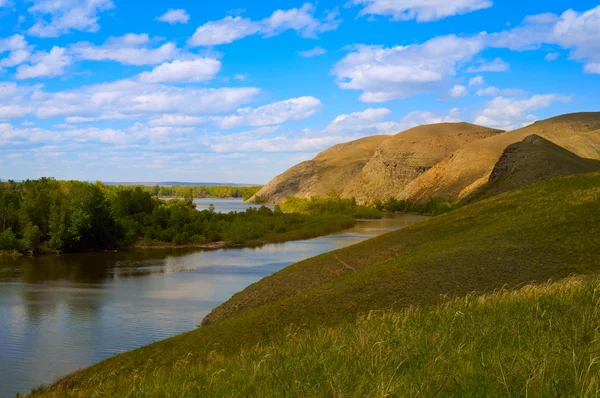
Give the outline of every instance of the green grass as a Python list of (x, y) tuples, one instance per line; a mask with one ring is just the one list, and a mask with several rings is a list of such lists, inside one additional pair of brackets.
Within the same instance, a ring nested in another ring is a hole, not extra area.
[[(53, 396), (174, 396), (315, 395), (361, 396), (450, 395), (593, 395), (597, 392), (598, 322), (598, 296), (590, 296), (597, 281), (593, 276), (549, 286), (531, 287), (512, 293), (526, 284), (568, 277), (573, 274), (591, 275), (600, 269), (600, 174), (585, 174), (546, 181), (461, 208), (452, 212), (360, 244), (297, 263), (243, 290), (208, 316), (205, 327), (115, 357), (67, 377), (35, 394)], [(451, 299), (471, 294), (471, 298), (437, 307), (441, 296)], [(503, 288), (507, 291), (481, 299), (474, 297)], [(384, 310), (368, 319), (356, 316)]]

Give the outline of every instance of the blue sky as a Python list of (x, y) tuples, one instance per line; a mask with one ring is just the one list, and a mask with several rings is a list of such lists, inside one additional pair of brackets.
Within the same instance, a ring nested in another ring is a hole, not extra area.
[(62, 179), (117, 181), (186, 181), (264, 183), (282, 171), (332, 145), (372, 134), (393, 134), (420, 124), (461, 120), (504, 129), (514, 129), (548, 117), (575, 111), (600, 111), (600, 6), (597, 1), (429, 0), (388, 0), (223, 2), (190, 1), (146, 2), (115, 0), (0, 0), (0, 179), (21, 179), (51, 176)]

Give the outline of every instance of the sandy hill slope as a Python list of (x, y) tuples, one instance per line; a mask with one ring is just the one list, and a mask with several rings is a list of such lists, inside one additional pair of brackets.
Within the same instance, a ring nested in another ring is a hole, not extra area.
[[(327, 196), (334, 191), (340, 191), (345, 184), (361, 171), (380, 144), (390, 137), (386, 135), (376, 135), (349, 142), (336, 145), (320, 153), (312, 160), (303, 162), (289, 169), (276, 177), (261, 189), (255, 196), (264, 196), (271, 202), (276, 203), (284, 201), (286, 196), (309, 197), (318, 195)], [(248, 201), (253, 202), (255, 197)]]
[(450, 200), (458, 200), (464, 198), (487, 182), (494, 167), (506, 147), (522, 140), (529, 135), (536, 134), (584, 158), (600, 159), (600, 116), (600, 112), (566, 114), (538, 122), (524, 128), (491, 137), (468, 144), (456, 151), (410, 183), (401, 197), (424, 201), (432, 197), (443, 197)]
[(600, 172), (600, 160), (585, 159), (535, 134), (527, 137), (522, 141), (508, 146), (504, 151), (500, 159), (495, 165), (488, 182), (474, 192), (465, 199), (466, 203), (487, 198), (523, 187), (532, 183), (552, 177), (564, 176), (574, 174), (594, 172)]
[(360, 202), (368, 202), (375, 199), (385, 200), (390, 197), (400, 197), (407, 184), (428, 170), (440, 161), (458, 149), (470, 143), (503, 133), (497, 130), (462, 122), (460, 123), (445, 123), (419, 126), (400, 133), (385, 141), (379, 146), (372, 157), (362, 170), (345, 188), (343, 192), (343, 197), (354, 197)]
[[(62, 379), (52, 386), (37, 390), (35, 396), (247, 396), (262, 395), (255, 388), (258, 369), (268, 365), (279, 356), (263, 351), (248, 374), (239, 377), (243, 384), (227, 385), (238, 373), (225, 361), (277, 340), (288, 340), (307, 331), (355, 322), (357, 315), (413, 307), (410, 311), (416, 315), (439, 303), (442, 296), (449, 298), (493, 292), (503, 288), (513, 290), (528, 284), (556, 280), (576, 274), (585, 275), (600, 269), (598, 234), (600, 230), (600, 173), (587, 173), (544, 180), (521, 189), (468, 205), (449, 213), (361, 243), (296, 263), (250, 286), (213, 311), (198, 329), (112, 358)], [(597, 382), (597, 348), (586, 345), (597, 340), (598, 294), (592, 288), (590, 312), (541, 326), (532, 319), (547, 319), (548, 301), (537, 297), (517, 311), (524, 318), (515, 318), (517, 308), (505, 308), (503, 317), (483, 326), (472, 317), (472, 307), (451, 311), (446, 321), (415, 319), (416, 330), (408, 335), (400, 332), (378, 337), (364, 351), (379, 353), (379, 345), (404, 338), (414, 343), (413, 349), (385, 354), (380, 358), (399, 357), (400, 363), (390, 367), (395, 373), (422, 368), (418, 363), (403, 361), (412, 356), (421, 357), (419, 348), (453, 346), (458, 357), (442, 357), (434, 353), (428, 363), (453, 366), (457, 363), (467, 363), (465, 379), (476, 380), (472, 386), (481, 385), (482, 379), (472, 377), (476, 366), (499, 390), (482, 391), (453, 389), (442, 395), (464, 396), (468, 395), (491, 396), (501, 395), (510, 387), (516, 396), (541, 382), (557, 395), (596, 395), (598, 388), (569, 390), (583, 373), (590, 373)], [(337, 367), (323, 368), (321, 359), (303, 362), (293, 357), (287, 361), (298, 373), (280, 378), (267, 375), (279, 388), (279, 395), (291, 395), (283, 383), (307, 388), (301, 395), (314, 396), (319, 387), (337, 382)], [(396, 390), (373, 369), (378, 360), (354, 368), (353, 375), (375, 374), (377, 380), (366, 384), (384, 386), (386, 394)], [(455, 385), (444, 371), (438, 377), (430, 375), (420, 381), (421, 387), (435, 383), (437, 393), (446, 385)], [(545, 358), (553, 358), (561, 362), (556, 378), (569, 371), (569, 381), (555, 383)], [(589, 319), (592, 326), (580, 334), (569, 326), (571, 319)], [(522, 341), (523, 330), (550, 330), (549, 336), (538, 342), (540, 335)], [(348, 364), (358, 363), (345, 346), (334, 353)], [(508, 318), (515, 320), (511, 325), (512, 334), (489, 335), (489, 331), (504, 327)], [(468, 331), (475, 331), (487, 341), (486, 346), (472, 346)], [(567, 328), (565, 344), (554, 350), (555, 337), (563, 328)], [(519, 381), (510, 377), (505, 380), (497, 375), (519, 368)], [(507, 360), (495, 350), (500, 345), (515, 356)], [(538, 349), (523, 357), (524, 346), (531, 347), (535, 339)], [(312, 363), (321, 366), (322, 373), (314, 374), (308, 371)], [(540, 382), (529, 384), (533, 375), (540, 375), (539, 369), (544, 370)], [(417, 344), (422, 334), (432, 337), (428, 344)], [(458, 336), (453, 344), (444, 339), (445, 334)], [(589, 362), (574, 361), (575, 352)], [(573, 307), (567, 303), (561, 306), (570, 313)], [(412, 389), (413, 394), (398, 395), (420, 395), (421, 389)], [(572, 342), (585, 342), (576, 350)], [(361, 396), (385, 395), (364, 392)], [(472, 351), (473, 357), (463, 356)]]

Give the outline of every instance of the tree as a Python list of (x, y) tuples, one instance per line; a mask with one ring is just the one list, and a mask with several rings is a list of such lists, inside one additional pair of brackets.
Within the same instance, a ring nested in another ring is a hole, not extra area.
[(30, 223), (29, 223), (24, 230), (23, 235), (23, 245), (24, 249), (29, 250), (35, 253), (40, 249), (41, 245), (41, 233), (39, 227)]

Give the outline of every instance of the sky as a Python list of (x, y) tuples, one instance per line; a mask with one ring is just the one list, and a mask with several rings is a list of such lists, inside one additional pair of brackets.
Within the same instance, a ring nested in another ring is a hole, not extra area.
[(35, 0), (0, 0), (0, 180), (48, 177), (94, 181), (177, 181), (263, 184), (295, 163), (309, 159), (333, 144), (375, 134), (394, 134), (421, 124), (462, 121), (509, 130), (564, 113), (600, 110), (600, 5), (598, 1), (434, 0), (356, 0), (304, 2), (287, 0), (229, 1)]

